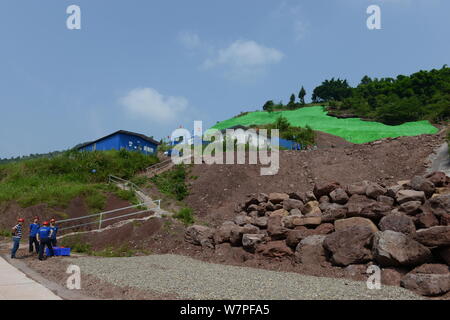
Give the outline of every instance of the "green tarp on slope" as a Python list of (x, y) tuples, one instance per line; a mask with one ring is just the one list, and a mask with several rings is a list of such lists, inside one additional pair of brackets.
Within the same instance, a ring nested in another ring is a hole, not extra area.
[(318, 106), (316, 107), (307, 107), (296, 110), (275, 112), (271, 113), (260, 111), (250, 113), (241, 117), (229, 119), (216, 124), (213, 128), (221, 130), (237, 125), (242, 125), (246, 126), (253, 125), (272, 123), (281, 115), (287, 118), (292, 125), (304, 127), (308, 124), (313, 130), (321, 131), (341, 137), (353, 143), (364, 143), (377, 140), (388, 137), (409, 136), (413, 136), (423, 134), (433, 134), (438, 132), (437, 128), (433, 126), (427, 121), (410, 122), (395, 126), (391, 126), (376, 122), (364, 121), (358, 118), (340, 119), (326, 115), (323, 107)]

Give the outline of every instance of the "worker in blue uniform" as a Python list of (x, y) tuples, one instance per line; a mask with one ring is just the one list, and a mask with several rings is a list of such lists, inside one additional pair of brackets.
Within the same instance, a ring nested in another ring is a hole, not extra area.
[(39, 223), (39, 218), (37, 217), (35, 217), (32, 224), (30, 224), (29, 233), (29, 252), (32, 253), (33, 251), (33, 244), (34, 246), (35, 251), (38, 255), (39, 251), (39, 243), (36, 237), (39, 229), (41, 227)]
[(53, 247), (56, 247), (57, 243), (57, 236), (58, 226), (56, 226), (56, 222), (55, 219), (52, 218), (50, 221), (50, 227), (52, 231), (51, 239), (51, 243)]
[(44, 221), (43, 225), (38, 231), (37, 235), (37, 239), (39, 242), (39, 260), (44, 260), (44, 251), (45, 247), (48, 247), (49, 251), (49, 256), (53, 256), (54, 255), (53, 248), (51, 242), (52, 230), (49, 226), (49, 222), (48, 221)]

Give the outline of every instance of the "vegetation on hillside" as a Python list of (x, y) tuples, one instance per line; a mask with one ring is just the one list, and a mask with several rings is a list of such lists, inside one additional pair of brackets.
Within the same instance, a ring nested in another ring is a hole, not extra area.
[(427, 120), (438, 122), (450, 119), (450, 68), (444, 66), (441, 70), (421, 71), (408, 76), (400, 75), (395, 78), (384, 78), (378, 79), (365, 76), (356, 88), (351, 88), (345, 80), (335, 79), (327, 80), (315, 89), (312, 97), (314, 102), (329, 101), (330, 105), (329, 109), (338, 113), (352, 114), (358, 117), (373, 119), (389, 125), (394, 125), (417, 120)]
[(294, 141), (303, 145), (313, 145), (315, 142), (315, 134), (311, 127), (307, 125), (305, 128), (292, 126), (287, 118), (280, 115), (274, 123), (263, 125), (252, 125), (251, 128), (266, 129), (270, 137), (270, 129), (278, 129), (280, 137), (284, 139)]
[(176, 166), (171, 170), (162, 173), (151, 178), (151, 180), (156, 186), (161, 193), (168, 195), (180, 201), (184, 199), (189, 193), (187, 184), (186, 183), (186, 179), (188, 174), (186, 166), (182, 164)]
[(87, 152), (68, 151), (58, 156), (51, 158), (38, 158), (25, 161), (15, 162), (0, 165), (0, 203), (16, 200), (22, 207), (26, 207), (46, 202), (50, 207), (66, 207), (71, 200), (82, 195), (91, 210), (100, 210), (104, 207), (106, 199), (105, 194), (109, 192), (115, 192), (122, 198), (130, 198), (130, 194), (122, 192), (113, 186), (107, 184), (108, 180), (108, 175), (112, 174), (121, 178), (130, 179), (139, 171), (159, 161), (156, 157), (144, 155), (140, 153), (123, 150), (119, 151)]

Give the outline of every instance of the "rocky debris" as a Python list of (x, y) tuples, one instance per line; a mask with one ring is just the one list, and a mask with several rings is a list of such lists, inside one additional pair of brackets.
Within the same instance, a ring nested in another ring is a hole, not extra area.
[(389, 215), (382, 218), (379, 224), (380, 230), (383, 231), (389, 230), (398, 232), (403, 233), (407, 235), (411, 235), (415, 233), (416, 229), (415, 225), (412, 218), (402, 213), (394, 213)]
[(417, 176), (390, 186), (366, 181), (343, 186), (336, 182), (320, 184), (316, 184), (313, 191), (263, 194), (250, 194), (244, 203), (236, 204), (236, 214), (233, 221), (226, 221), (214, 230), (203, 226), (193, 226), (186, 229), (185, 241), (201, 246), (221, 250), (228, 247), (246, 261), (255, 256), (280, 259), (285, 258), (293, 259), (296, 263), (329, 267), (330, 262), (336, 266), (346, 267), (346, 274), (364, 275), (368, 266), (375, 264), (382, 267), (382, 280), (384, 284), (399, 285), (402, 278), (402, 285), (427, 295), (441, 294), (446, 290), (445, 286), (436, 288), (437, 282), (446, 280), (440, 275), (438, 280), (434, 271), (418, 272), (416, 267), (431, 262), (450, 264), (450, 181), (440, 173), (435, 173), (423, 177)]
[(323, 243), (324, 248), (330, 252), (332, 264), (343, 266), (368, 262), (372, 259), (371, 246), (373, 232), (369, 227), (354, 226), (340, 231), (337, 231), (327, 236), (326, 237)]
[(194, 225), (187, 228), (185, 235), (185, 241), (192, 244), (197, 245), (204, 247), (214, 248), (214, 240), (213, 238), (214, 234), (214, 230), (205, 226), (198, 225)]
[(286, 245), (285, 241), (270, 241), (269, 243), (263, 244), (258, 245), (256, 251), (257, 253), (267, 257), (276, 258), (288, 257), (293, 255), (293, 251)]
[(337, 220), (335, 221), (334, 226), (336, 231), (341, 231), (347, 228), (349, 228), (355, 226), (367, 227), (368, 228), (374, 233), (379, 231), (377, 227), (370, 219), (358, 217), (352, 217), (352, 218)]
[(357, 183), (351, 184), (346, 187), (346, 191), (350, 196), (355, 195), (364, 195), (366, 194), (366, 190), (369, 183), (368, 181), (363, 181)]
[(283, 209), (290, 211), (294, 209), (300, 210), (300, 213), (303, 209), (304, 205), (302, 201), (301, 200), (291, 199), (287, 199), (283, 201)]
[(415, 240), (416, 240), (424, 245), (431, 247), (450, 246), (450, 226), (435, 226), (430, 228), (418, 230), (415, 234)]
[(313, 235), (307, 237), (300, 241), (300, 242), (296, 248), (295, 253), (295, 257), (298, 262), (303, 264), (316, 265), (321, 265), (326, 262), (326, 253), (324, 248), (323, 243), (326, 237), (325, 235)]
[(330, 193), (330, 197), (333, 202), (335, 203), (342, 204), (346, 204), (349, 198), (345, 190), (341, 188), (337, 188)]
[(401, 204), (399, 210), (406, 213), (407, 214), (413, 214), (417, 213), (422, 205), (423, 204), (419, 201), (409, 201)]
[(427, 197), (431, 197), (435, 191), (435, 185), (424, 177), (420, 176), (414, 176), (410, 183), (411, 188), (418, 191), (423, 191)]
[(242, 244), (244, 249), (252, 253), (254, 253), (256, 251), (256, 247), (261, 243), (262, 243), (265, 236), (263, 235), (265, 234), (244, 234), (242, 238)]
[(401, 285), (406, 288), (413, 291), (426, 296), (436, 296), (444, 294), (450, 291), (450, 274), (448, 266), (444, 265), (436, 264), (426, 264), (416, 268), (406, 275), (401, 281)]
[(325, 195), (328, 195), (333, 191), (338, 188), (340, 188), (340, 184), (337, 182), (330, 182), (332, 183), (316, 184), (315, 185), (313, 190), (314, 196), (315, 194), (316, 199), (321, 199), (319, 198)]
[(274, 204), (279, 204), (283, 202), (284, 200), (288, 200), (289, 199), (289, 195), (285, 193), (270, 193), (268, 197), (269, 197), (269, 201)]
[(373, 243), (373, 255), (377, 263), (382, 266), (416, 266), (431, 260), (431, 253), (429, 249), (411, 238), (402, 233), (389, 230), (378, 232), (374, 235)]
[(423, 191), (407, 190), (401, 190), (397, 192), (396, 197), (397, 202), (400, 204), (411, 201), (420, 201), (421, 203), (425, 202), (425, 194)]
[(366, 189), (366, 194), (369, 198), (376, 199), (377, 199), (378, 196), (385, 195), (387, 192), (387, 190), (383, 187), (376, 183), (369, 183)]

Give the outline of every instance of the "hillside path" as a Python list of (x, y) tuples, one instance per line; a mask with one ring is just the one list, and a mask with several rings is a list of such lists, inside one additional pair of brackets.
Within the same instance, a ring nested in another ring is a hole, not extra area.
[(33, 280), (29, 278), (23, 273), (11, 265), (4, 259), (0, 256), (0, 300), (60, 300), (62, 299), (50, 291), (50, 290)]

